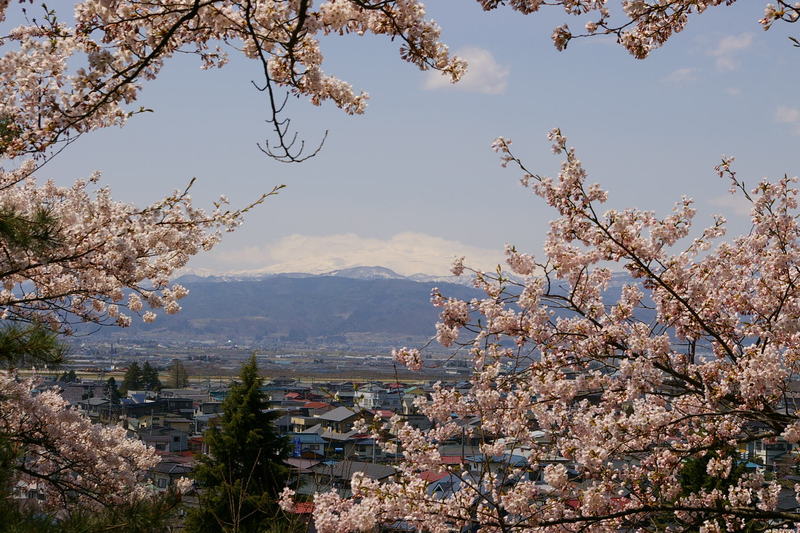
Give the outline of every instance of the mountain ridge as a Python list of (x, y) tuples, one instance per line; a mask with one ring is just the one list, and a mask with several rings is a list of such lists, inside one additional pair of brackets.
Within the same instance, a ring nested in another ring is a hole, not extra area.
[(458, 285), (471, 286), (474, 276), (467, 275), (457, 276), (437, 275), (422, 273), (416, 273), (408, 276), (400, 274), (389, 268), (381, 266), (356, 266), (319, 273), (293, 272), (274, 273), (254, 272), (240, 272), (204, 275), (189, 273), (184, 274), (175, 280), (180, 283), (188, 282), (222, 282), (259, 280), (277, 277), (304, 278), (317, 277), (335, 277), (370, 280), (379, 279), (401, 279), (419, 282), (432, 282), (449, 283)]
[(106, 328), (95, 336), (99, 339), (161, 341), (187, 343), (202, 342), (224, 343), (228, 342), (279, 349), (290, 348), (383, 350), (391, 346), (423, 344), (435, 335), (435, 325), (440, 310), (430, 305), (431, 288), (438, 287), (444, 293), (457, 298), (470, 299), (482, 296), (480, 290), (460, 284), (413, 280), (383, 267), (362, 267), (355, 269), (344, 269), (321, 274), (292, 273), (255, 276), (206, 276), (186, 275), (176, 280), (189, 290), (189, 295), (181, 300), (182, 311), (174, 315), (160, 314), (155, 322), (146, 324), (136, 319), (129, 328)]
[[(430, 304), (431, 289), (436, 286), (445, 296), (468, 300), (487, 297), (484, 292), (471, 286), (471, 278), (466, 276), (459, 278), (422, 275), (404, 276), (384, 267), (355, 267), (318, 274), (288, 273), (253, 276), (206, 276), (186, 275), (177, 280), (189, 290), (189, 295), (181, 301), (182, 311), (174, 316), (161, 313), (155, 323), (147, 324), (135, 319), (129, 328), (108, 328), (98, 333), (98, 339), (165, 341), (183, 343), (233, 343), (278, 349), (295, 348), (377, 350), (405, 345), (423, 345), (435, 335), (435, 326), (440, 310)], [(632, 281), (625, 273), (616, 273), (607, 293), (609, 303), (618, 297), (623, 284)], [(449, 279), (458, 279), (461, 283), (452, 283)]]

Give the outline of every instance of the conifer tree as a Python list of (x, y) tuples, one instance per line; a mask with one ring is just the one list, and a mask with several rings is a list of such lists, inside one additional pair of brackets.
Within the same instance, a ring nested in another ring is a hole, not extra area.
[(65, 383), (69, 383), (77, 381), (77, 375), (73, 368), (68, 371), (64, 371), (57, 380)]
[(107, 396), (112, 404), (120, 404), (120, 394), (115, 378), (112, 376), (107, 380), (106, 384), (106, 388)]
[(190, 514), (187, 524), (188, 531), (195, 533), (207, 533), (229, 531), (249, 532), (262, 531), (274, 525), (278, 511), (276, 500), (286, 481), (288, 472), (282, 462), (290, 454), (287, 440), (279, 436), (274, 425), (276, 414), (266, 412), (269, 403), (261, 390), (262, 383), (254, 355), (242, 368), (239, 382), (232, 386), (223, 404), (223, 413), (220, 423), (206, 431), (204, 437), (211, 455), (203, 457), (195, 472), (195, 479), (201, 484), (200, 506)]
[(170, 367), (170, 378), (169, 382), (171, 387), (178, 388), (182, 388), (188, 386), (188, 374), (182, 362), (178, 359), (174, 359)]
[[(63, 362), (66, 351), (66, 345), (59, 341), (55, 333), (41, 324), (18, 324), (8, 323), (0, 327), (0, 367), (6, 368), (36, 366), (56, 366)], [(0, 233), (0, 243), (3, 238)]]
[(137, 362), (130, 363), (123, 379), (123, 384), (121, 390), (122, 392), (126, 393), (131, 390), (139, 390), (143, 388), (144, 383), (143, 378), (142, 369)]
[[(63, 362), (66, 351), (66, 345), (58, 340), (57, 335), (44, 324), (37, 322), (23, 323), (5, 320), (0, 328), (0, 367), (8, 368), (22, 366), (54, 366)], [(0, 246), (7, 256), (20, 253), (29, 254), (46, 253), (58, 244), (59, 240), (58, 222), (48, 208), (42, 206), (29, 215), (24, 215), (4, 205), (0, 210)], [(2, 155), (2, 141), (9, 133), (8, 126), (0, 115), (0, 155)]]
[(152, 366), (149, 362), (145, 362), (141, 369), (142, 387), (147, 390), (157, 391), (161, 389), (162, 385), (158, 376), (158, 372), (156, 368)]

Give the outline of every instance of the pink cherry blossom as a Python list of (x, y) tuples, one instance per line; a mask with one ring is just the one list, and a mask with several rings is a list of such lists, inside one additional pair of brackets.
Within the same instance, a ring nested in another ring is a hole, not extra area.
[(153, 494), (146, 482), (147, 471), (160, 461), (155, 449), (148, 447), (140, 441), (128, 438), (124, 427), (94, 425), (83, 415), (71, 408), (57, 392), (51, 390), (32, 395), (33, 381), (21, 380), (6, 372), (0, 372), (0, 435), (24, 453), (17, 468), (19, 481), (35, 482), (43, 494), (45, 504), (56, 509), (69, 505), (78, 505), (90, 508), (135, 501)]
[[(511, 141), (501, 138), (493, 143), (502, 165), (519, 167), (523, 185), (555, 212), (541, 261), (509, 245), (507, 262), (515, 274), (478, 272), (475, 284), (486, 297), (463, 302), (433, 289), (431, 303), (441, 311), (436, 338), (444, 347), (456, 344), (460, 354), (468, 350), (473, 368), (467, 388), (436, 384), (428, 398), (417, 398), (414, 404), (434, 425), (424, 433), (397, 417), (373, 433), (386, 446), (403, 452), (397, 475), (385, 484), (361, 484), (356, 499), (319, 495), (314, 515), (326, 531), (362, 531), (401, 520), (414, 528), (440, 532), (476, 527), (483, 531), (657, 531), (665, 523), (681, 530), (739, 531), (751, 522), (773, 527), (800, 524), (800, 513), (777, 510), (781, 485), (758, 472), (740, 472), (739, 449), (754, 441), (800, 440), (800, 419), (786, 399), (800, 371), (800, 332), (800, 236), (797, 178), (765, 180), (746, 190), (726, 159), (717, 171), (752, 204), (752, 231), (725, 241), (724, 220), (716, 216), (706, 229), (692, 230), (697, 215), (691, 198), (679, 198), (672, 212), (662, 217), (643, 209), (603, 209), (608, 196), (599, 186), (587, 183), (589, 175), (559, 129), (548, 136), (563, 160), (559, 174), (554, 179), (532, 173), (511, 151)], [(465, 464), (441, 464), (440, 443), (479, 438), (481, 453), (465, 458)], [(687, 488), (682, 481), (683, 470), (693, 461), (701, 461), (706, 476), (726, 481), (722, 488)], [(428, 471), (446, 474), (446, 484), (427, 484), (419, 474)], [(423, 356), (404, 347), (401, 360)]]

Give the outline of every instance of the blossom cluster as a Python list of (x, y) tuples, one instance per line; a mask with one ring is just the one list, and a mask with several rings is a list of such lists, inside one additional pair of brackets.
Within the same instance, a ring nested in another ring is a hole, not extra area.
[[(506, 4), (512, 9), (524, 14), (534, 13), (544, 6), (559, 6), (569, 15), (589, 17), (582, 29), (573, 31), (568, 24), (559, 25), (552, 32), (553, 45), (559, 50), (564, 50), (573, 39), (607, 35), (616, 37), (617, 42), (637, 58), (642, 59), (669, 40), (673, 35), (683, 30), (691, 18), (699, 16), (711, 7), (734, 4), (735, 0), (648, 0), (623, 0), (619, 6), (612, 5), (606, 0), (557, 0), (550, 2), (539, 0), (515, 0), (507, 2), (498, 0), (478, 0), (484, 10), (492, 10)], [(766, 31), (776, 21), (796, 22), (800, 16), (800, 3), (780, 0), (775, 4), (767, 4), (763, 18), (758, 21)]]
[[(44, 325), (56, 332), (70, 334), (77, 323), (128, 326), (136, 313), (147, 323), (155, 319), (155, 309), (174, 314), (180, 310), (179, 300), (189, 293), (186, 288), (169, 280), (194, 255), (215, 245), (221, 232), (236, 229), (245, 210), (230, 210), (222, 200), (208, 213), (193, 206), (187, 191), (176, 192), (143, 209), (112, 200), (109, 190), (102, 187), (91, 193), (100, 175), (77, 181), (70, 187), (58, 187), (52, 182), (39, 183), (34, 177), (35, 163), (28, 160), (12, 171), (0, 171), (4, 221), (15, 220), (35, 231), (44, 211), (46, 226), (32, 242), (18, 243), (6, 229), (0, 242), (3, 252), (0, 262), (0, 315), (3, 319)], [(0, 436), (20, 456), (14, 460), (14, 481), (35, 484), (45, 504), (61, 510), (76, 505), (84, 509), (136, 501), (151, 494), (143, 477), (158, 461), (155, 450), (127, 437), (124, 428), (116, 426), (96, 426), (66, 403), (56, 391), (49, 390), (33, 395), (33, 382), (19, 380), (13, 375), (0, 372)], [(189, 488), (189, 480), (177, 484), (179, 491)], [(9, 359), (25, 354), (3, 354)]]
[[(9, 157), (46, 152), (49, 148), (91, 130), (124, 123), (138, 109), (129, 107), (138, 97), (142, 82), (156, 78), (169, 58), (178, 53), (194, 53), (201, 59), (203, 68), (223, 67), (231, 50), (261, 62), (267, 83), (307, 97), (316, 105), (329, 100), (349, 114), (363, 113), (368, 95), (324, 71), (320, 39), (329, 34), (380, 35), (399, 40), (401, 58), (423, 69), (438, 69), (457, 81), (465, 70), (465, 62), (450, 55), (446, 46), (439, 41), (440, 28), (426, 17), (424, 6), (419, 1), (328, 0), (317, 3), (280, 0), (258, 0), (253, 2), (178, 0), (85, 0), (75, 5), (73, 21), (62, 21), (56, 12), (45, 8), (44, 16), (0, 34), (0, 76), (5, 80), (0, 89), (0, 125), (12, 134), (0, 136), (0, 154)], [(0, 23), (13, 4), (0, 1)]]
[[(707, 229), (693, 230), (695, 211), (691, 199), (682, 198), (664, 217), (643, 209), (602, 209), (608, 194), (587, 181), (587, 172), (559, 129), (549, 134), (555, 152), (564, 158), (557, 178), (532, 174), (511, 151), (511, 141), (501, 138), (493, 144), (503, 163), (520, 167), (523, 184), (559, 214), (551, 223), (541, 260), (507, 246), (507, 263), (513, 274), (480, 272), (474, 283), (486, 296), (465, 302), (433, 291), (432, 304), (442, 310), (436, 336), (445, 347), (457, 342), (471, 354), (473, 367), (469, 387), (436, 386), (428, 398), (418, 397), (413, 404), (434, 426), (424, 433), (397, 416), (373, 435), (403, 454), (395, 478), (385, 483), (360, 484), (358, 496), (346, 500), (332, 494), (318, 496), (314, 513), (324, 531), (365, 531), (379, 524), (403, 523), (425, 531), (482, 530), (588, 531), (659, 530), (666, 524), (676, 530), (727, 531), (743, 529), (757, 523), (775, 527), (800, 523), (800, 514), (777, 509), (781, 484), (740, 467), (739, 449), (756, 440), (800, 441), (800, 419), (791, 402), (791, 385), (800, 371), (800, 283), (800, 234), (797, 178), (764, 180), (747, 190), (725, 159), (719, 174), (752, 203), (752, 232), (724, 242), (725, 220), (717, 216)], [(481, 454), (469, 458), (470, 466), (441, 462), (440, 443), (478, 440)], [(404, 348), (394, 355), (416, 369), (420, 353)], [(446, 483), (427, 483), (425, 471), (445, 476)], [(686, 483), (690, 471), (716, 483)]]
[(47, 324), (55, 331), (69, 333), (75, 322), (88, 322), (126, 326), (132, 321), (129, 312), (141, 315), (147, 323), (155, 318), (154, 310), (161, 309), (170, 314), (180, 311), (179, 300), (189, 293), (184, 287), (169, 281), (174, 272), (185, 265), (191, 256), (215, 246), (222, 231), (231, 231), (240, 225), (244, 210), (231, 210), (221, 200), (211, 213), (194, 207), (186, 191), (176, 192), (145, 208), (114, 201), (106, 187), (89, 192), (100, 177), (97, 173), (89, 180), (79, 180), (69, 187), (59, 187), (49, 181), (41, 184), (33, 177), (34, 161), (28, 160), (15, 170), (0, 172), (4, 210), (22, 220), (31, 222), (44, 207), (53, 219), (50, 238), (44, 247), (17, 246), (7, 240), (2, 243), (3, 255), (0, 261), (0, 311), (2, 318)]
[[(0, 89), (0, 155), (40, 154), (85, 132), (122, 123), (142, 109), (134, 106), (144, 82), (156, 78), (170, 58), (179, 53), (197, 54), (203, 68), (224, 67), (232, 50), (261, 63), (265, 80), (262, 89), (283, 88), (318, 105), (328, 100), (351, 115), (365, 111), (368, 95), (324, 70), (323, 40), (329, 35), (381, 35), (400, 43), (400, 57), (422, 69), (438, 69), (456, 83), (467, 69), (464, 61), (452, 55), (440, 38), (441, 28), (427, 16), (423, 3), (417, 0), (327, 0), (321, 1), (255, 0), (242, 3), (229, 0), (86, 0), (76, 3), (72, 20), (61, 20), (59, 11), (45, 8), (42, 15), (23, 25), (0, 32), (0, 75), (5, 80)], [(715, 6), (732, 4), (731, 0), (671, 0), (667, 1), (623, 0), (620, 9), (612, 9), (606, 0), (516, 0), (508, 2), (477, 0), (484, 10), (493, 10), (504, 4), (523, 14), (531, 14), (546, 5), (561, 6), (568, 15), (592, 16), (580, 34), (563, 24), (554, 29), (552, 37), (556, 47), (563, 50), (573, 38), (612, 34), (634, 56), (642, 58), (685, 27), (689, 19)], [(798, 4), (782, 0), (766, 7), (761, 23), (766, 30), (777, 20), (795, 22), (800, 16)], [(0, 24), (16, 3), (0, 1)]]
[(8, 372), (0, 372), (0, 436), (21, 454), (15, 480), (35, 484), (43, 498), (44, 504), (58, 509), (78, 504), (83, 508), (97, 508), (102, 506), (136, 502), (153, 494), (144, 480), (147, 472), (160, 461), (155, 450), (140, 441), (128, 438), (124, 427), (95, 425), (86, 417), (70, 407), (57, 391), (49, 390), (36, 394), (32, 394), (34, 383), (30, 380), (21, 380)]

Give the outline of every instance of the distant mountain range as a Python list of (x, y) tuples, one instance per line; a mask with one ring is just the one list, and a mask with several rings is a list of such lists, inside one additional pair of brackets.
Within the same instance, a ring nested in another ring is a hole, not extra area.
[(248, 276), (239, 274), (203, 277), (195, 275), (186, 275), (176, 280), (189, 289), (190, 294), (180, 302), (183, 310), (175, 315), (160, 314), (152, 325), (136, 320), (130, 328), (105, 328), (89, 338), (96, 340), (112, 338), (122, 340), (154, 340), (175, 342), (210, 341), (241, 343), (266, 347), (295, 347), (368, 350), (423, 343), (435, 334), (435, 324), (439, 311), (430, 304), (430, 290), (437, 285), (446, 295), (468, 299), (479, 296), (483, 293), (466, 285), (470, 282), (459, 278), (418, 275), (407, 277), (383, 267), (355, 267), (322, 274), (292, 273)]
[[(468, 300), (486, 296), (483, 292), (471, 287), (469, 277), (443, 277), (422, 275), (404, 276), (384, 267), (373, 266), (343, 269), (321, 274), (295, 273), (256, 275), (184, 276), (176, 280), (191, 291), (181, 302), (182, 311), (175, 315), (160, 314), (153, 324), (145, 324), (136, 319), (130, 328), (103, 328), (93, 339), (145, 340), (189, 343), (197, 341), (229, 342), (277, 349), (290, 348), (378, 350), (405, 345), (422, 345), (435, 334), (435, 323), (440, 312), (430, 304), (430, 290), (437, 285), (445, 295)], [(621, 285), (631, 279), (621, 274), (616, 276), (608, 292), (609, 300), (618, 297)]]
[(296, 272), (286, 273), (260, 273), (256, 274), (240, 273), (203, 276), (188, 274), (180, 277), (177, 281), (183, 284), (198, 282), (220, 282), (261, 280), (278, 277), (302, 278), (319, 277), (335, 277), (364, 280), (397, 279), (424, 282), (449, 283), (470, 286), (473, 278), (467, 275), (459, 276), (439, 276), (419, 273), (408, 276), (404, 276), (388, 268), (380, 266), (358, 266), (317, 274)]

